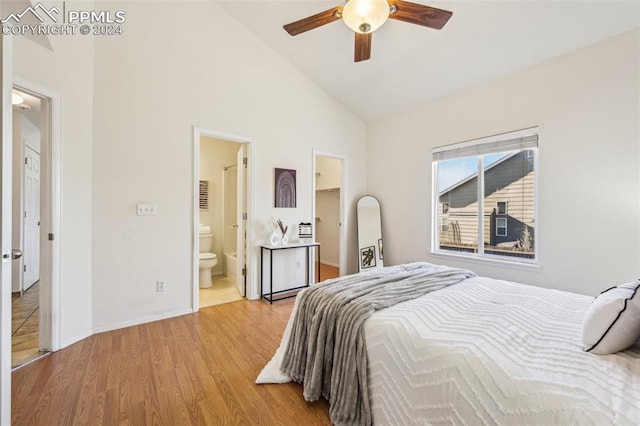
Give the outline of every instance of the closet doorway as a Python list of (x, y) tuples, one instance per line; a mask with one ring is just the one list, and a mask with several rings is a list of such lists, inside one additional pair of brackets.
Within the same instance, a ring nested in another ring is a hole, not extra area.
[(344, 201), (345, 197), (344, 178), (344, 158), (330, 154), (318, 152), (314, 152), (314, 170), (315, 174), (314, 185), (314, 231), (315, 241), (321, 243), (320, 275), (321, 281), (346, 274), (346, 261), (344, 228)]

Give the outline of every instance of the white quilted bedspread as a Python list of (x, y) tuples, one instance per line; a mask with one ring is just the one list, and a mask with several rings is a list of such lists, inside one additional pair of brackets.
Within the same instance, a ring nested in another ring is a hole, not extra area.
[(583, 352), (580, 339), (582, 318), (593, 298), (479, 277), (375, 313), (365, 324), (369, 365), (369, 385), (374, 425), (442, 424), (553, 425), (579, 424), (608, 425), (640, 425), (640, 345), (614, 355), (596, 355)]

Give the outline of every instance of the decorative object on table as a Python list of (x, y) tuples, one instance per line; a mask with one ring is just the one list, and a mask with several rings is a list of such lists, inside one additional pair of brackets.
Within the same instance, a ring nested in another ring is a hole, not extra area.
[(305, 223), (301, 222), (298, 226), (298, 234), (300, 242), (307, 243), (309, 243), (313, 241), (313, 225), (310, 223)]
[(296, 170), (275, 168), (275, 208), (296, 208)]
[(277, 223), (279, 228), (282, 234), (281, 239), (282, 244), (285, 245), (288, 243), (288, 238), (286, 234), (288, 229), (288, 226), (285, 226), (283, 222), (279, 219), (278, 218)]
[(277, 246), (280, 242), (281, 239), (278, 230), (278, 225), (276, 221), (273, 217), (269, 217), (271, 218), (267, 219), (267, 223), (269, 226), (271, 231), (270, 238), (270, 244), (273, 246)]
[(360, 249), (361, 269), (372, 268), (376, 266), (375, 251), (375, 246), (364, 247), (364, 248)]

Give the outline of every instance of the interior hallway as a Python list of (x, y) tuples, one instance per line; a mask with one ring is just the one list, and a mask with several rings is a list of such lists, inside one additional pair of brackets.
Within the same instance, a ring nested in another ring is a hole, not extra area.
[(12, 300), (12, 368), (21, 365), (34, 359), (42, 354), (38, 349), (39, 345), (39, 291), (40, 283), (38, 282), (32, 286), (21, 296), (13, 295)]

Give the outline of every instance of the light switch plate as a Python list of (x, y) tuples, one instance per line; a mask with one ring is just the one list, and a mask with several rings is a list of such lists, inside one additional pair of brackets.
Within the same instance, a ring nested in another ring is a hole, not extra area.
[(137, 215), (140, 216), (156, 216), (157, 214), (157, 206), (156, 204), (144, 203), (139, 203), (136, 205), (137, 209)]

